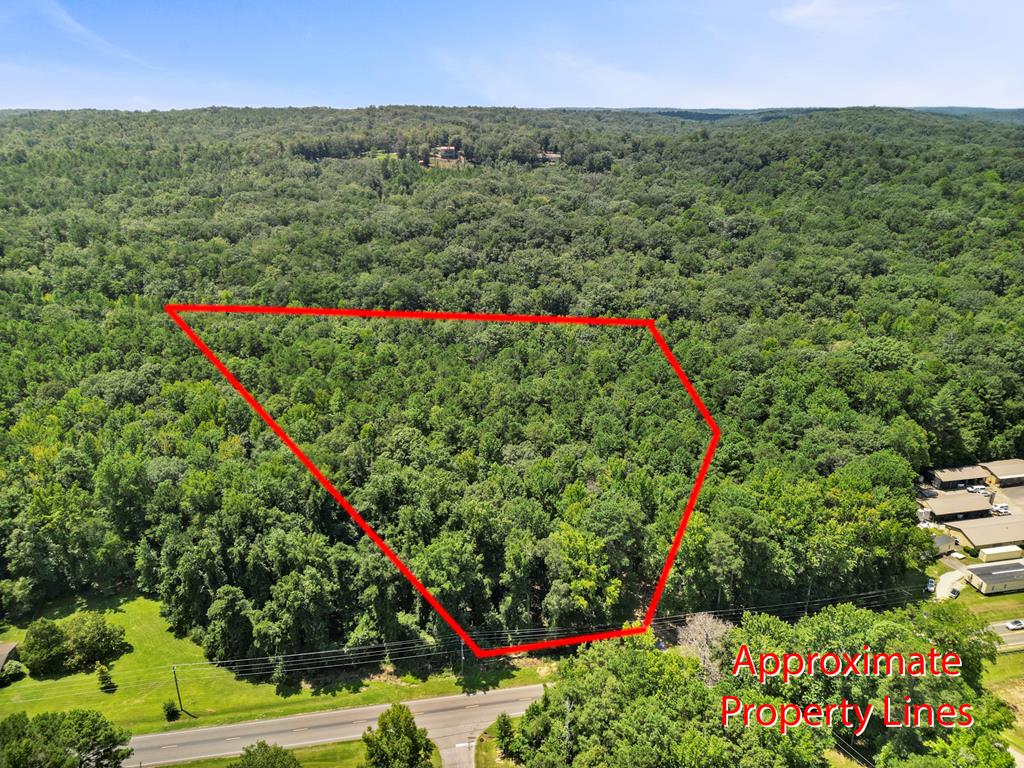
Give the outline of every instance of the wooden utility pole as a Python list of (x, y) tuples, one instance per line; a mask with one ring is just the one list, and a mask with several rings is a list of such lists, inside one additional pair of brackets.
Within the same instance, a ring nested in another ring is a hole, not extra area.
[(172, 673), (174, 680), (177, 697), (180, 712), (181, 711), (185, 711), (183, 706), (178, 679), (176, 673), (176, 666), (172, 666)]

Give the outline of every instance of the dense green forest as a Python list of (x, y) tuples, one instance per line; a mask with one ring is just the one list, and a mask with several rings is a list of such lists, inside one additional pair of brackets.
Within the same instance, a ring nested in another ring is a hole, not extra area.
[[(739, 624), (709, 644), (707, 658), (699, 659), (659, 651), (649, 636), (592, 645), (563, 663), (560, 683), (529, 708), (518, 728), (506, 718), (498, 723), (498, 742), (504, 757), (528, 768), (662, 768), (670, 765), (679, 768), (825, 768), (824, 748), (837, 744), (853, 746), (880, 768), (1012, 768), (1014, 760), (998, 736), (1014, 719), (1006, 705), (981, 690), (982, 663), (996, 657), (994, 638), (985, 631), (985, 624), (960, 605), (944, 601), (880, 614), (848, 605), (834, 606), (790, 624), (765, 614), (746, 613)], [(721, 696), (735, 696), (748, 703), (870, 702), (880, 707), (883, 695), (901, 702), (906, 694), (917, 703), (973, 705), (977, 722), (970, 728), (886, 728), (878, 717), (857, 737), (851, 728), (797, 728), (782, 736), (777, 728), (745, 727), (735, 719), (723, 728)], [(860, 648), (868, 637), (874, 650), (891, 653), (925, 652), (935, 646), (959, 653), (964, 663), (962, 678), (909, 679), (905, 677), (807, 677), (786, 683), (770, 678), (765, 684), (730, 673), (739, 646), (746, 643), (753, 652), (852, 650)]]
[[(46, 600), (94, 590), (139, 590), (159, 597), (175, 629), (193, 633), (214, 659), (415, 638), (441, 630), (431, 612), (162, 312), (165, 302), (220, 302), (653, 317), (720, 424), (724, 438), (662, 605), (668, 613), (846, 595), (898, 581), (931, 551), (916, 526), (912, 481), (926, 466), (1024, 454), (1024, 127), (896, 110), (854, 109), (776, 115), (775, 119), (711, 122), (634, 112), (373, 108), (362, 110), (209, 110), (163, 113), (0, 113), (0, 480), (0, 602), (7, 617), (32, 616)], [(651, 342), (614, 332), (527, 332), (526, 328), (328, 321), (260, 321), (236, 317), (196, 322), (199, 329), (352, 499), (429, 575), (425, 580), (476, 627), (494, 632), (524, 627), (621, 623), (643, 609), (708, 435)], [(432, 144), (457, 145), (469, 163), (455, 170), (422, 166)]]

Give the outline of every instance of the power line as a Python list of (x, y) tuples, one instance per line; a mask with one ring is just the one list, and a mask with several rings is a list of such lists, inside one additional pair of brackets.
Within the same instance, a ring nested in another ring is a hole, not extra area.
[[(452, 634), (443, 640), (427, 641), (419, 639), (345, 648), (272, 655), (260, 657), (244, 657), (177, 664), (178, 669), (216, 666), (232, 669), (234, 665), (250, 665), (260, 662), (276, 665), (290, 660), (335, 655), (353, 657), (387, 656), (394, 651), (402, 651), (412, 648), (440, 648), (461, 644), (461, 639)], [(806, 601), (795, 601), (755, 606), (719, 609), (654, 618), (652, 625), (680, 623), (700, 613), (722, 616), (735, 616), (754, 611), (792, 616), (803, 615), (805, 611), (796, 607), (812, 605), (816, 608), (860, 598), (868, 607), (897, 604), (903, 600), (891, 596), (912, 594), (902, 587), (883, 590), (874, 590)], [(487, 630), (472, 633), (475, 639), (513, 638), (533, 640), (545, 636), (562, 636), (618, 629), (622, 624), (606, 624), (577, 627), (550, 627), (515, 629)]]
[[(268, 675), (278, 669), (287, 674), (410, 660), (452, 654), (461, 651), (462, 640), (453, 634), (438, 640), (413, 639), (346, 648), (208, 661), (175, 663), (136, 670), (119, 677), (118, 690), (138, 689), (154, 682), (158, 684), (173, 667), (193, 680), (218, 674), (222, 670), (236, 677)], [(678, 626), (699, 613), (709, 614), (722, 618), (737, 618), (749, 610), (770, 613), (784, 619), (794, 619), (806, 614), (808, 605), (816, 610), (828, 605), (857, 600), (862, 604), (857, 607), (879, 610), (901, 604), (914, 593), (902, 588), (881, 589), (805, 601), (794, 601), (756, 606), (737, 607), (657, 617), (651, 623), (652, 627), (667, 627)], [(559, 637), (593, 631), (613, 630), (621, 626), (608, 624), (579, 627), (549, 627), (489, 630), (474, 633), (474, 638), (480, 641), (506, 639), (511, 642)], [(95, 683), (83, 680), (76, 684), (62, 686), (60, 693), (24, 698), (19, 702), (30, 702), (61, 698), (91, 690)]]
[(853, 745), (845, 741), (840, 737), (833, 733), (833, 737), (835, 741), (836, 745), (843, 754), (853, 760), (868, 768), (874, 768), (873, 762), (856, 749)]

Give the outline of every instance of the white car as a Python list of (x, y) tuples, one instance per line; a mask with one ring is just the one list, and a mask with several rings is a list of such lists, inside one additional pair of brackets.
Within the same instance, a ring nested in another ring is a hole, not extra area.
[(967, 491), (971, 493), (976, 493), (983, 494), (988, 492), (988, 487), (985, 485), (972, 485), (967, 487)]
[(1024, 630), (1024, 620), (1018, 619), (1007, 622), (1005, 625), (1008, 630), (1015, 631)]
[(992, 505), (993, 511), (999, 513), (1009, 513), (1009, 509), (1008, 504), (1004, 503), (998, 503)]

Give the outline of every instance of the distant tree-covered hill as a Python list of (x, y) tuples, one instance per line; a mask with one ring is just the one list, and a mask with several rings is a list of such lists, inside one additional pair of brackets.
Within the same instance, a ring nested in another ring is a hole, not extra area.
[[(653, 317), (723, 427), (723, 442), (664, 599), (666, 612), (841, 596), (895, 582), (930, 550), (916, 526), (912, 481), (925, 467), (1024, 454), (1024, 127), (905, 110), (849, 109), (710, 123), (634, 111), (389, 108), (361, 109), (215, 109), (160, 113), (13, 111), (0, 114), (0, 599), (6, 616), (32, 614), (47, 600), (94, 589), (137, 589), (158, 596), (177, 630), (194, 632), (215, 659), (395, 640), (441, 630), (401, 576), (346, 523), (343, 514), (161, 311), (165, 302), (211, 302)], [(257, 327), (236, 317), (203, 329), (322, 463), (482, 631), (619, 622), (644, 608), (705, 438), (682, 400), (676, 414), (644, 352), (599, 338), (523, 336), (500, 346), (483, 328), (452, 333), (427, 324), (393, 330), (325, 323)], [(431, 147), (453, 144), (468, 162), (452, 170), (430, 166)]]

